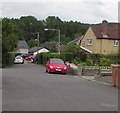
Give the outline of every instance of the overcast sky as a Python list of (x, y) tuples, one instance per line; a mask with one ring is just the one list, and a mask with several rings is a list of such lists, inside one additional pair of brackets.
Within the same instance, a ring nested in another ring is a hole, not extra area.
[(22, 16), (28, 16), (28, 15), (36, 17), (39, 20), (44, 20), (49, 16), (58, 16), (61, 20), (65, 21), (69, 21), (71, 20), (75, 21), (79, 21), (83, 23), (95, 23), (93, 24), (99, 23), (103, 20), (106, 20), (110, 22), (118, 22), (118, 4), (119, 0), (17, 0), (17, 2), (14, 1), (16, 0), (5, 0), (3, 1), (2, 2), (2, 7), (0, 13), (2, 12), (2, 17), (19, 18)]

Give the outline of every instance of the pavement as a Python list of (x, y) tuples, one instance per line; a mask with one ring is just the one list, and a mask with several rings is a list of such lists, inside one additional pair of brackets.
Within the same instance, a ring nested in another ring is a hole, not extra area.
[(6, 68), (2, 70), (2, 75), (3, 90), (2, 94), (3, 100), (2, 107), (3, 111), (102, 111), (117, 111), (118, 109), (118, 92), (117, 88), (115, 88), (100, 84), (96, 82), (87, 81), (87, 80), (80, 78), (80, 76), (70, 76), (69, 74), (65, 75), (61, 74), (49, 74), (45, 72), (45, 67), (41, 66), (42, 65), (37, 65), (30, 63), (26, 63), (24, 64), (17, 65), (17, 64), (10, 67), (11, 68)]
[(80, 76), (80, 77), (91, 81), (96, 82), (107, 85), (112, 86), (112, 76), (108, 76), (98, 77), (97, 78), (93, 76)]

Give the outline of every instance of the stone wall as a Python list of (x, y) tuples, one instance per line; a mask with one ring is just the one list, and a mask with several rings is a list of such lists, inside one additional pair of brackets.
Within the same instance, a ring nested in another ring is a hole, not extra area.
[(97, 68), (93, 67), (81, 67), (73, 68), (69, 66), (68, 67), (68, 74), (80, 76), (92, 76), (99, 77), (104, 75), (105, 76), (111, 76), (111, 72), (104, 71), (100, 68), (96, 67)]

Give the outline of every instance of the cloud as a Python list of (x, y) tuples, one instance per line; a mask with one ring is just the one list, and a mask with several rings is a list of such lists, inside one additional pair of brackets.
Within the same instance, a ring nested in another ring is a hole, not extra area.
[(108, 0), (98, 0), (96, 3), (96, 0), (91, 0), (91, 2), (90, 2), (87, 0), (64, 0), (64, 3), (63, 0), (49, 0), (49, 2), (45, 0), (44, 1), (42, 0), (36, 3), (37, 0), (34, 0), (35, 2), (29, 1), (30, 2), (25, 2), (28, 0), (24, 0), (24, 2), (8, 2), (3, 2), (3, 7), (2, 11), (3, 13), (3, 17), (8, 17), (19, 18), (22, 16), (27, 16), (29, 15), (34, 16), (38, 19), (42, 20), (47, 18), (47, 17), (51, 15), (60, 17), (63, 21), (71, 20), (76, 21), (78, 21), (86, 23), (95, 23), (100, 22), (104, 19), (108, 20), (109, 21), (117, 21), (118, 12), (117, 7), (117, 0), (116, 0), (113, 2), (110, 0), (109, 1), (108, 3)]

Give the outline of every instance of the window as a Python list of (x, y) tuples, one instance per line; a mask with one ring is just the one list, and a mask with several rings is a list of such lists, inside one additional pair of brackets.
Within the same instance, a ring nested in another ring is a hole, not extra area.
[(92, 39), (88, 39), (87, 41), (87, 45), (92, 45)]
[(114, 46), (119, 46), (119, 41), (118, 40), (114, 40)]

